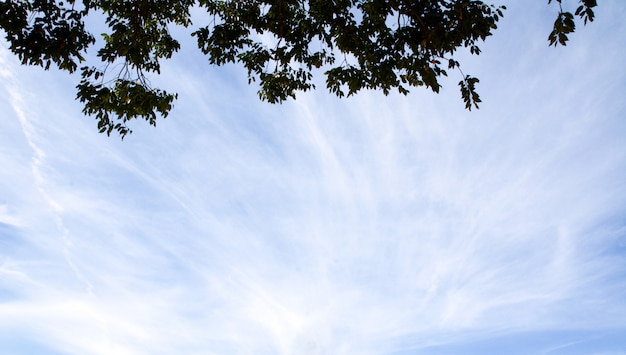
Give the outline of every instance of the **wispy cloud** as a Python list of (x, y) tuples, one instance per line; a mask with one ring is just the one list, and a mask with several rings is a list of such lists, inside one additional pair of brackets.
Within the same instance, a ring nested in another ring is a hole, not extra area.
[[(505, 353), (559, 353), (598, 343), (560, 335), (548, 340), (530, 334), (568, 332), (584, 338), (610, 339), (599, 352), (620, 349), (614, 333), (626, 329), (624, 226), (626, 148), (623, 93), (626, 75), (618, 66), (624, 59), (623, 38), (607, 34), (609, 26), (621, 26), (622, 5), (609, 4), (593, 27), (584, 30), (567, 56), (545, 48), (515, 49), (475, 66), (483, 81), (484, 107), (476, 113), (465, 113), (453, 86), (437, 96), (418, 91), (407, 98), (368, 93), (342, 101), (320, 93), (301, 95), (297, 101), (276, 107), (257, 102), (253, 88), (242, 88), (217, 71), (200, 71), (200, 64), (186, 57), (164, 68), (163, 79), (181, 92), (176, 111), (155, 129), (137, 124), (134, 134), (123, 142), (96, 134), (90, 118), (79, 117), (69, 81), (54, 83), (60, 76), (21, 68), (3, 47), (0, 52), (2, 85), (0, 148), (0, 331), (0, 349), (26, 353), (29, 346), (44, 352), (109, 354), (200, 353), (293, 353), (371, 354), (394, 353), (476, 353), (485, 340)], [(522, 41), (525, 37), (505, 27), (503, 32)], [(507, 44), (497, 36), (492, 51)]]

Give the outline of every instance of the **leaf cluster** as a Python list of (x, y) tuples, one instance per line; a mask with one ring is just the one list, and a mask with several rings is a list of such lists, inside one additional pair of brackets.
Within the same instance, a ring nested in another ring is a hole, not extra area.
[(85, 30), (83, 18), (86, 13), (85, 9), (76, 9), (74, 0), (63, 2), (40, 0), (33, 1), (0, 1), (0, 26), (6, 34), (6, 38), (10, 45), (10, 50), (16, 54), (24, 65), (37, 65), (49, 69), (52, 63), (62, 69), (73, 73), (77, 68), (77, 63), (84, 60), (82, 54), (95, 40), (93, 36)]
[[(328, 90), (340, 97), (352, 95), (363, 89), (382, 90), (386, 95), (393, 89), (405, 95), (410, 87), (424, 86), (438, 93), (440, 88), (439, 77), (447, 75), (446, 69), (458, 67), (459, 63), (451, 57), (459, 47), (468, 47), (473, 54), (481, 53), (477, 44), (491, 35), (505, 7), (486, 6), (482, 1), (337, 0), (331, 1), (312, 0), (308, 1), (286, 0), (263, 1), (255, 0), (231, 1), (215, 1), (201, 0), (199, 4), (213, 16), (213, 22), (195, 32), (199, 46), (213, 64), (240, 63), (247, 69), (250, 82), (260, 81), (259, 97), (270, 102), (279, 102), (314, 87), (312, 80), (314, 70), (323, 66)], [(469, 76), (462, 79), (466, 89), (461, 93), (469, 108), (477, 104), (474, 83), (467, 82)]]
[[(562, 0), (555, 0), (559, 7), (559, 11), (552, 30), (548, 38), (550, 45), (557, 46), (557, 44), (565, 46), (569, 39), (567, 35), (574, 32), (576, 28), (576, 25), (574, 20), (574, 16), (580, 17), (583, 21), (586, 24), (593, 21), (595, 16), (593, 10), (593, 8), (597, 6), (597, 0), (581, 0), (574, 14), (568, 11), (564, 11), (562, 5)], [(548, 0), (548, 4), (552, 3), (552, 0)]]
[[(442, 78), (453, 68), (461, 74), (459, 86), (466, 108), (478, 107), (480, 98), (476, 90), (477, 78), (464, 74), (454, 56), (460, 48), (468, 48), (471, 54), (480, 54), (479, 44), (492, 34), (503, 14), (504, 6), (489, 5), (477, 0), (196, 0), (64, 0), (0, 0), (0, 23), (12, 50), (25, 65), (38, 65), (48, 69), (53, 65), (73, 73), (85, 59), (84, 53), (96, 40), (85, 28), (84, 18), (93, 11), (104, 15), (109, 30), (101, 35), (105, 44), (96, 52), (101, 64), (80, 66), (82, 79), (77, 86), (77, 99), (84, 104), (83, 113), (95, 116), (100, 131), (109, 134), (115, 131), (123, 137), (131, 131), (126, 124), (132, 119), (142, 119), (154, 125), (158, 116), (167, 116), (177, 95), (151, 86), (147, 75), (160, 73), (161, 60), (170, 58), (181, 46), (168, 30), (172, 26), (192, 26), (190, 9), (195, 7), (207, 12), (209, 20), (195, 28), (193, 34), (200, 49), (213, 65), (236, 63), (246, 68), (249, 82), (259, 83), (259, 98), (275, 104), (296, 96), (298, 92), (314, 89), (314, 74), (324, 73), (326, 89), (340, 97), (353, 95), (362, 90), (380, 90), (386, 94), (394, 90), (406, 95), (410, 88), (423, 86), (439, 93)], [(586, 22), (594, 19), (595, 0), (582, 0), (574, 15), (562, 9), (561, 0), (557, 0), (560, 11), (549, 39), (551, 44), (565, 44), (569, 33), (575, 30), (574, 16), (578, 16)]]

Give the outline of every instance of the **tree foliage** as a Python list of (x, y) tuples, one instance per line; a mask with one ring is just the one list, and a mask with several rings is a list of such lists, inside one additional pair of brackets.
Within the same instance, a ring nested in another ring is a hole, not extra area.
[[(315, 88), (313, 74), (321, 72), (325, 75), (327, 89), (340, 97), (352, 95), (363, 89), (381, 90), (386, 94), (393, 90), (407, 95), (410, 87), (424, 86), (435, 92), (440, 91), (440, 80), (451, 69), (458, 69), (461, 77), (459, 84), (466, 108), (478, 107), (480, 99), (476, 91), (477, 78), (463, 74), (454, 55), (459, 48), (468, 48), (471, 54), (480, 54), (479, 43), (491, 35), (506, 8), (472, 0), (170, 0), (1, 0), (0, 5), (0, 23), (12, 51), (26, 65), (38, 65), (48, 69), (53, 65), (69, 72), (80, 70), (82, 79), (78, 86), (77, 99), (84, 103), (84, 113), (96, 116), (100, 132), (118, 132), (123, 137), (130, 132), (126, 122), (139, 118), (155, 125), (158, 115), (166, 117), (177, 95), (151, 86), (147, 76), (151, 73), (159, 74), (161, 60), (170, 58), (181, 46), (168, 29), (174, 25), (187, 27), (192, 25), (190, 10), (198, 8), (208, 13), (209, 22), (200, 24), (192, 34), (211, 64), (239, 63), (247, 70), (249, 82), (258, 82), (260, 99), (273, 103), (296, 97), (297, 92)], [(548, 40), (551, 45), (565, 45), (569, 34), (574, 31), (576, 15), (585, 22), (594, 20), (595, 0), (581, 0), (574, 14), (563, 9), (561, 0), (557, 0), (558, 16)], [(102, 34), (104, 45), (96, 51), (101, 64), (84, 65), (86, 50), (97, 41), (85, 27), (85, 18), (92, 13), (104, 14), (109, 32)]]

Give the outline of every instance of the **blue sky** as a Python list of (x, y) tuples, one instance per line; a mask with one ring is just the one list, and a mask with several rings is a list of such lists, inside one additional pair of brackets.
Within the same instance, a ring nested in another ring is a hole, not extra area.
[(487, 40), (479, 57), (463, 57), (463, 71), (480, 77), (481, 110), (466, 112), (452, 72), (439, 96), (416, 88), (408, 97), (367, 91), (349, 99), (336, 99), (322, 89), (281, 105), (262, 103), (238, 67), (211, 68), (189, 39), (153, 82), (180, 95), (170, 116), (153, 127), (138, 121), (125, 141), (97, 133), (95, 119), (80, 115), (81, 105), (74, 100), (77, 77), (20, 66), (2, 42), (0, 61), (0, 354), (579, 354), (626, 355), (626, 51), (626, 2), (616, 0), (600, 2), (596, 21), (572, 35), (569, 47), (549, 48), (546, 40), (557, 9), (540, 1), (511, 3), (494, 37)]

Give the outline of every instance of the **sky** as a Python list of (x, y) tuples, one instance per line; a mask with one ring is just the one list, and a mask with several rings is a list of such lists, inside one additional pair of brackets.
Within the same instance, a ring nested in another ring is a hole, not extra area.
[(96, 120), (81, 114), (81, 105), (74, 100), (78, 76), (21, 66), (3, 41), (0, 46), (0, 354), (569, 354), (626, 355), (626, 66), (626, 1), (601, 1), (594, 22), (578, 29), (567, 47), (548, 47), (547, 40), (557, 9), (542, 2), (511, 2), (494, 36), (481, 46), (481, 56), (459, 56), (464, 72), (480, 78), (481, 109), (466, 112), (457, 85), (461, 74), (451, 73), (439, 95), (417, 88), (407, 96), (367, 92), (339, 100), (321, 88), (278, 106), (262, 102), (237, 66), (211, 67), (190, 38), (182, 41), (183, 48), (152, 81), (159, 87), (180, 93), (172, 113), (153, 127), (144, 122), (133, 122), (134, 133), (123, 140), (97, 133)]

